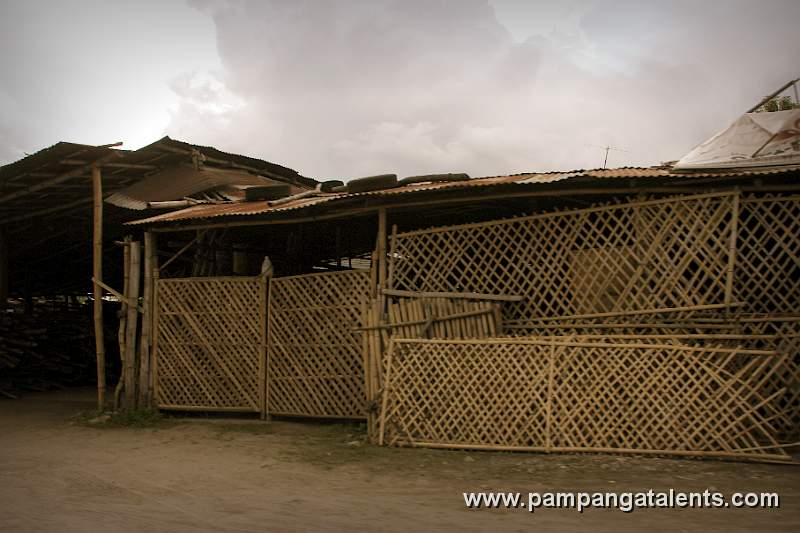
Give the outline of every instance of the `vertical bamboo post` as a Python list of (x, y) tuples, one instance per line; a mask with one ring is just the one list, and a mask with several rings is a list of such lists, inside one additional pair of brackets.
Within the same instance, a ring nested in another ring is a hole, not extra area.
[(148, 384), (152, 408), (157, 408), (158, 404), (158, 346), (159, 302), (158, 289), (160, 272), (157, 249), (157, 242), (154, 234), (153, 249), (153, 256), (151, 260), (152, 268), (153, 300), (152, 307), (153, 311), (152, 315), (151, 338), (151, 373), (150, 380)]
[(554, 392), (554, 375), (556, 352), (556, 346), (554, 341), (551, 341), (548, 374), (548, 383), (546, 405), (545, 445), (547, 451), (549, 452), (552, 448), (552, 407)]
[[(119, 314), (119, 322), (118, 339), (120, 363), (120, 375), (114, 391), (113, 404), (114, 411), (119, 408), (120, 398), (124, 383), (124, 375), (126, 344), (126, 331), (128, 303), (126, 299), (122, 299)], [(130, 257), (130, 247), (131, 237), (126, 235), (123, 253), (123, 288), (122, 295), (126, 298), (129, 291)]]
[(378, 226), (376, 240), (376, 250), (378, 258), (378, 274), (379, 296), (381, 303), (381, 314), (385, 313), (385, 297), (382, 292), (386, 287), (387, 272), (386, 236), (387, 232), (387, 211), (385, 207), (381, 207), (378, 211)]
[(5, 227), (0, 227), (0, 309), (4, 309), (7, 307), (8, 293), (8, 274), (9, 270), (8, 251), (8, 239)]
[(394, 347), (394, 342), (390, 340), (388, 350), (385, 373), (385, 381), (383, 385), (383, 394), (381, 404), (381, 409), (379, 415), (378, 445), (384, 445), (385, 439), (386, 413), (388, 405), (388, 399), (390, 386), (391, 370)]
[(386, 288), (392, 288), (394, 279), (395, 262), (397, 234), (398, 229), (396, 224), (392, 224), (391, 235), (389, 245), (388, 266)]
[(733, 197), (730, 233), (728, 247), (729, 254), (727, 268), (727, 274), (725, 290), (725, 304), (731, 304), (734, 300), (734, 293), (735, 267), (737, 251), (737, 245), (740, 204), (740, 194), (738, 189)]
[(144, 269), (143, 308), (139, 350), (139, 407), (149, 408), (151, 403), (150, 391), (151, 355), (152, 313), (153, 289), (152, 266), (154, 243), (154, 234), (150, 232), (144, 232)]
[(268, 382), (267, 357), (268, 359), (267, 345), (269, 332), (268, 331), (269, 293), (270, 277), (266, 275), (261, 275), (260, 280), (259, 289), (261, 294), (259, 311), (260, 321), (260, 333), (262, 336), (260, 350), (259, 373), (259, 379), (260, 415), (261, 419), (265, 421), (269, 420), (268, 405)]
[(94, 300), (93, 305), (97, 377), (97, 395), (98, 409), (104, 409), (105, 403), (105, 348), (103, 318), (103, 308), (102, 304), (103, 290), (98, 282), (102, 280), (103, 229), (103, 208), (102, 204), (103, 198), (101, 172), (99, 166), (93, 166), (91, 171), (92, 177), (93, 197), (93, 277), (96, 281), (94, 282), (93, 291)]
[(136, 350), (137, 338), (139, 283), (141, 261), (140, 260), (140, 242), (132, 241), (130, 245), (130, 262), (129, 291), (126, 295), (128, 301), (125, 362), (124, 370), (125, 396), (125, 409), (135, 409), (137, 397), (136, 390), (137, 379)]

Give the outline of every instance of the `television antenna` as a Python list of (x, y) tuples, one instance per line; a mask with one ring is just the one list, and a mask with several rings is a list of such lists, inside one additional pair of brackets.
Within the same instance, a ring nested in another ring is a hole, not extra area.
[(606, 169), (608, 159), (609, 151), (613, 150), (616, 151), (624, 152), (628, 153), (628, 151), (623, 149), (611, 146), (603, 146), (590, 144), (586, 146), (595, 148), (599, 148), (605, 151), (604, 158), (603, 169)]

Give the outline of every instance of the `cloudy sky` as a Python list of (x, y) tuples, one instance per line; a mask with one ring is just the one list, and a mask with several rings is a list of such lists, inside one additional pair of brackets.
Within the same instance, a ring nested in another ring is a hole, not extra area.
[(609, 166), (648, 165), (677, 158), (733, 120), (765, 94), (798, 75), (800, 2), (796, 0), (574, 0), (550, 1), (528, 0), (229, 0), (74, 1), (0, 0), (0, 165), (62, 140), (94, 144), (124, 141), (125, 148), (137, 148), (164, 135), (278, 162), (315, 178), (351, 177), (390, 172), (405, 175), (433, 172), (467, 172), (474, 176), (529, 171), (599, 167), (607, 144), (625, 151), (611, 151)]

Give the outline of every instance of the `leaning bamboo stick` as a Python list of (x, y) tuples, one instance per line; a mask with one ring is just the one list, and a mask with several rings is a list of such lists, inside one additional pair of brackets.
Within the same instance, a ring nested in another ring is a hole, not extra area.
[(654, 314), (685, 312), (747, 306), (746, 302), (735, 302), (733, 303), (711, 304), (665, 308), (640, 309), (634, 310), (568, 315), (545, 317), (539, 317), (528, 320), (520, 321), (510, 321), (511, 326), (522, 322), (531, 323), (538, 321), (544, 321), (569, 320), (589, 318), (602, 318), (622, 316), (632, 316)]
[(589, 343), (591, 342), (572, 341), (540, 340), (528, 338), (504, 338), (482, 339), (446, 339), (394, 338), (393, 342), (398, 344), (421, 343), (458, 344), (513, 344), (549, 346), (551, 342), (559, 346), (584, 347), (623, 348), (662, 349), (693, 351), (719, 353), (732, 353), (746, 355), (754, 355), (777, 356), (781, 354), (773, 350), (762, 350), (714, 347), (705, 347), (685, 345), (678, 346), (665, 344), (623, 343), (603, 342)]
[(412, 446), (417, 447), (445, 449), (475, 450), (517, 452), (548, 452), (571, 453), (597, 453), (643, 455), (667, 455), (693, 457), (728, 458), (752, 461), (773, 461), (791, 464), (800, 464), (789, 455), (777, 454), (750, 454), (734, 451), (703, 451), (687, 450), (614, 448), (606, 447), (553, 447), (549, 448), (541, 446), (515, 446), (484, 444), (458, 444), (415, 441)]
[(374, 326), (360, 327), (352, 328), (352, 331), (361, 331), (377, 329), (389, 329), (404, 328), (408, 326), (414, 326), (424, 324), (428, 322), (439, 322), (489, 314), (494, 311), (490, 308), (459, 312), (442, 316), (432, 316), (425, 318), (420, 318), (406, 321), (386, 323)]
[(473, 299), (499, 301), (520, 301), (525, 298), (520, 295), (511, 295), (489, 294), (466, 292), (433, 292), (421, 291), (423, 292), (414, 291), (391, 289), (383, 289), (382, 293), (389, 296), (393, 296), (417, 298), (448, 298)]

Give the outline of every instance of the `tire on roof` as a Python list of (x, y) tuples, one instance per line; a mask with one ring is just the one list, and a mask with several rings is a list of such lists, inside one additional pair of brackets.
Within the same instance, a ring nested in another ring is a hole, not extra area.
[(464, 173), (449, 173), (447, 174), (434, 174), (414, 176), (405, 177), (398, 181), (398, 186), (401, 186), (418, 183), (425, 183), (429, 182), (433, 183), (448, 182), (453, 182), (468, 181), (470, 178), (468, 174)]
[(256, 186), (245, 189), (245, 198), (247, 201), (274, 200), (288, 196), (290, 195), (291, 189), (289, 185), (283, 184), (272, 185)]
[(394, 174), (385, 174), (383, 175), (379, 175), (355, 179), (350, 181), (346, 185), (347, 193), (367, 192), (397, 187), (397, 176)]
[(319, 190), (322, 192), (335, 192), (334, 188), (340, 187), (344, 185), (343, 181), (337, 180), (329, 180), (319, 183)]

